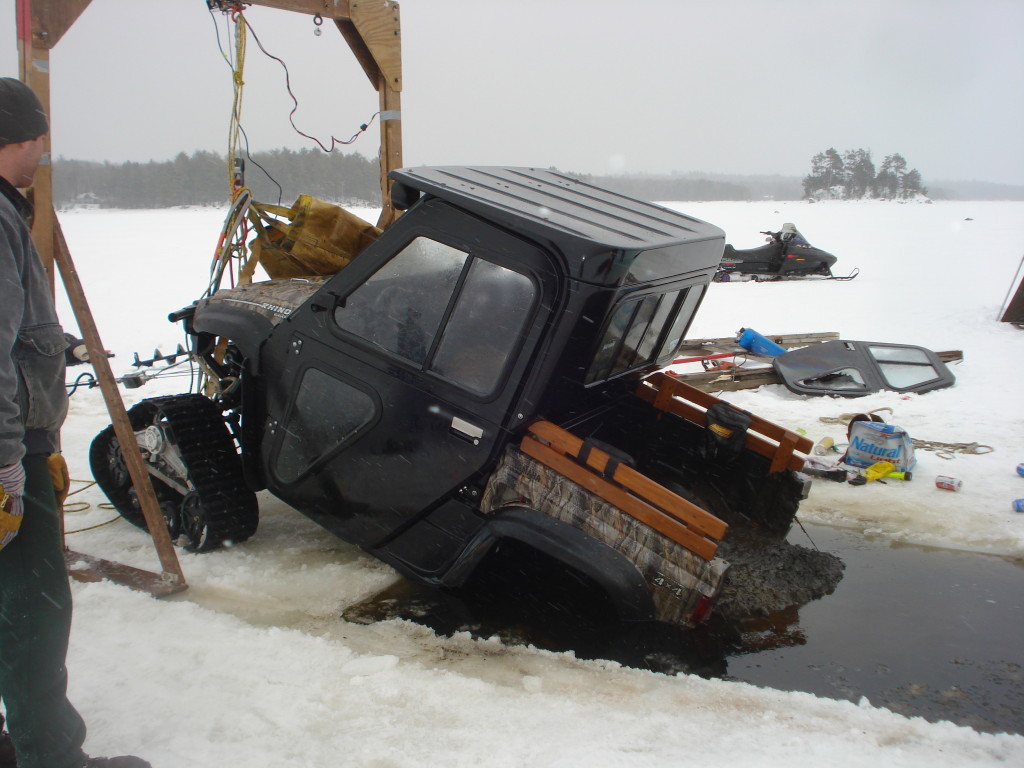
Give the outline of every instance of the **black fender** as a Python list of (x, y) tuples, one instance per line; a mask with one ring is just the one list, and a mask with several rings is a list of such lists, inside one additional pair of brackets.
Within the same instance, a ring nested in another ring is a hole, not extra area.
[(257, 372), (260, 347), (273, 329), (272, 323), (263, 315), (254, 311), (208, 303), (197, 309), (192, 321), (195, 332), (205, 333), (230, 339), (234, 342), (255, 373)]
[(572, 525), (526, 507), (506, 507), (495, 512), (475, 534), (452, 565), (440, 580), (445, 586), (462, 586), (500, 539), (515, 540), (562, 563), (594, 581), (607, 595), (616, 607), (620, 619), (624, 621), (649, 621), (655, 618), (655, 607), (647, 583), (632, 561), (620, 552), (601, 542)]

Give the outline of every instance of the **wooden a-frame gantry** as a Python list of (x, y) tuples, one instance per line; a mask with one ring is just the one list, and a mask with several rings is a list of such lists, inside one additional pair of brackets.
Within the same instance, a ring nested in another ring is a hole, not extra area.
[[(379, 95), (380, 119), (380, 179), (383, 208), (377, 225), (384, 229), (398, 216), (391, 202), (389, 173), (402, 165), (400, 93), (402, 89), (401, 44), (399, 5), (391, 0), (242, 0), (238, 6), (256, 5), (301, 13), (334, 22)], [(54, 209), (50, 138), (46, 134), (43, 158), (33, 183), (34, 219), (32, 237), (50, 279), (51, 291), (55, 288), (55, 263), (58, 268), (86, 345), (120, 445), (134, 445), (135, 437)], [(72, 575), (86, 581), (107, 577), (158, 596), (180, 591), (187, 586), (140, 452), (127, 451), (123, 455), (164, 572), (156, 574), (71, 552), (68, 559), (76, 561)], [(20, 78), (33, 89), (50, 115), (50, 53), (92, 0), (15, 0)]]

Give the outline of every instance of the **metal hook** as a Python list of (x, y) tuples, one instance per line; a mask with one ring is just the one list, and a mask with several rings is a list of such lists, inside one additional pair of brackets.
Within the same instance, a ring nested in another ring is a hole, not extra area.
[(315, 24), (314, 35), (319, 37), (322, 33), (321, 26), (323, 23), (323, 19), (320, 14), (316, 14), (313, 18), (314, 26)]

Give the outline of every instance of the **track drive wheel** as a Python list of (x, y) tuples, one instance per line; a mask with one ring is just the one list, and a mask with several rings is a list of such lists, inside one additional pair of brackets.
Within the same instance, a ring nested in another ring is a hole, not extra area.
[[(223, 544), (243, 542), (255, 532), (258, 522), (258, 506), (255, 494), (245, 486), (241, 462), (230, 433), (217, 406), (203, 395), (182, 395), (144, 400), (129, 410), (128, 415), (173, 541), (184, 533), (188, 550), (209, 551)], [(123, 518), (144, 529), (146, 524), (118, 442), (111, 425), (98, 434), (90, 447), (90, 463), (95, 479)]]

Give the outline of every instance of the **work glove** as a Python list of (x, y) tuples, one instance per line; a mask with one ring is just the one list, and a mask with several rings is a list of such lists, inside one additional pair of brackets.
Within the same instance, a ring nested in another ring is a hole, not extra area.
[[(85, 341), (65, 332), (64, 337), (68, 344), (68, 348), (65, 352), (65, 363), (70, 366), (78, 365), (82, 363), (90, 362), (90, 357)], [(114, 357), (114, 354), (109, 350), (104, 350), (108, 358)]]
[(25, 483), (25, 473), (21, 462), (10, 465), (0, 466), (0, 549), (4, 548), (17, 534), (21, 526), (24, 510), (22, 497)]
[(47, 460), (47, 465), (56, 496), (58, 510), (62, 510), (70, 489), (70, 484), (71, 480), (67, 464), (63, 456), (58, 453), (52, 453)]

